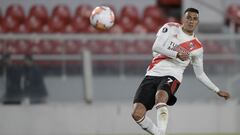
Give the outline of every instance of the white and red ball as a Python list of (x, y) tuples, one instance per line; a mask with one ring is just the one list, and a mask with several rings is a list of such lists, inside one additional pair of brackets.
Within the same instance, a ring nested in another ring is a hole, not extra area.
[(109, 7), (105, 6), (99, 6), (95, 8), (92, 12), (90, 18), (90, 22), (96, 29), (101, 30), (106, 30), (110, 28), (114, 25), (115, 16), (114, 13)]

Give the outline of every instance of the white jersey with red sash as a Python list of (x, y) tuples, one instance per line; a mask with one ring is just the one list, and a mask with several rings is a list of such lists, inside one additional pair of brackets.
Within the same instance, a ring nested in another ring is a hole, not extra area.
[[(181, 83), (182, 79), (183, 73), (185, 69), (189, 64), (190, 63), (192, 63), (196, 77), (209, 88), (214, 91), (219, 91), (219, 90), (209, 79), (206, 75), (203, 70), (203, 49), (202, 45), (198, 39), (196, 38), (194, 34), (192, 35), (188, 35), (182, 31), (182, 28), (180, 24), (176, 23), (167, 23), (157, 32), (157, 37), (153, 45), (153, 58), (151, 63), (148, 67), (146, 74), (146, 75), (153, 76), (165, 76), (169, 75), (174, 77), (180, 81)], [(189, 59), (185, 61), (181, 61), (180, 59), (176, 58), (177, 53), (181, 51), (185, 52), (184, 51), (189, 53)]]

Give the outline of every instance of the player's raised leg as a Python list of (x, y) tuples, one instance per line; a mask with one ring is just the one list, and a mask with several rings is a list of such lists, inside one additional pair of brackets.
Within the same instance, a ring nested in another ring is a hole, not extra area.
[(166, 91), (162, 90), (158, 90), (156, 94), (156, 101), (157, 117), (157, 126), (159, 130), (159, 135), (165, 135), (167, 127), (168, 121), (168, 111), (167, 104), (166, 104), (168, 100), (168, 93)]
[(149, 133), (153, 135), (158, 135), (158, 128), (156, 126), (149, 117), (146, 116), (146, 111), (147, 111), (145, 107), (142, 103), (134, 103), (134, 105), (132, 115), (133, 119), (135, 120), (137, 124), (141, 126), (142, 128), (143, 129)]

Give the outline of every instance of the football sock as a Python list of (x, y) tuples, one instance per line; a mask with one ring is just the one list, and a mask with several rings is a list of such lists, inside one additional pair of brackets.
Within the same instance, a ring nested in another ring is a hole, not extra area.
[(156, 126), (149, 117), (145, 116), (144, 117), (137, 121), (136, 121), (142, 128), (143, 129), (149, 133), (153, 135), (158, 135), (158, 128)]
[(157, 126), (159, 130), (160, 134), (161, 135), (165, 135), (166, 129), (167, 129), (168, 119), (168, 112), (167, 105), (164, 103), (159, 103), (156, 105), (157, 113)]

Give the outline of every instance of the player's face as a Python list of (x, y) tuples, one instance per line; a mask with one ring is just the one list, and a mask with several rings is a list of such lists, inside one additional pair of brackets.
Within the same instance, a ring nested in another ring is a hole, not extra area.
[(191, 11), (187, 12), (184, 14), (182, 22), (183, 22), (183, 30), (189, 34), (192, 34), (195, 29), (197, 26), (199, 22), (199, 14), (194, 12), (189, 12)]

